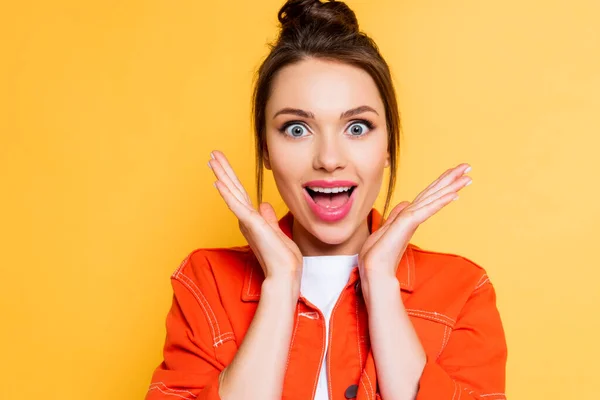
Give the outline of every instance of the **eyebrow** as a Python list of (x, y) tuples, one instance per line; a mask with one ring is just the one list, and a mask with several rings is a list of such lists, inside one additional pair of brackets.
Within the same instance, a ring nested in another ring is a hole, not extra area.
[[(289, 114), (298, 116), (303, 117), (309, 119), (314, 119), (314, 114), (310, 112), (301, 109), (291, 108), (284, 108), (275, 113), (274, 118), (281, 114)], [(379, 115), (371, 106), (364, 105), (342, 112), (339, 119), (348, 118), (358, 114), (369, 111)]]

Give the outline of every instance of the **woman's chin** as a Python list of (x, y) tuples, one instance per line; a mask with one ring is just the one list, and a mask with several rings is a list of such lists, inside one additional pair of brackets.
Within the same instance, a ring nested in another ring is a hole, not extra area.
[(307, 224), (302, 224), (305, 232), (314, 237), (316, 241), (328, 246), (338, 247), (330, 249), (336, 251), (343, 250), (339, 246), (349, 242), (352, 238), (357, 228), (357, 217), (354, 212), (350, 212), (342, 218), (337, 220), (331, 221), (321, 218), (309, 210), (305, 213), (303, 209), (301, 221), (302, 219)]
[(352, 233), (350, 228), (348, 224), (336, 224), (335, 226), (327, 224), (319, 224), (313, 227), (313, 234), (317, 239), (323, 243), (330, 245), (337, 245), (342, 244), (346, 242), (350, 239)]

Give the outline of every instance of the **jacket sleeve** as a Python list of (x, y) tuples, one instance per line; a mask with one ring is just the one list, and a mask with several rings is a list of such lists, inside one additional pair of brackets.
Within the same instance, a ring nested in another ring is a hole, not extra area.
[(166, 338), (163, 350), (163, 361), (154, 371), (145, 400), (202, 400), (219, 400), (219, 373), (227, 366), (216, 350), (226, 342), (233, 340), (233, 332), (222, 333), (225, 324), (218, 322), (227, 316), (217, 296), (213, 295), (216, 291), (216, 285), (208, 272), (196, 272), (190, 269), (190, 257), (188, 257), (171, 277), (173, 292), (172, 304), (166, 318)]
[(445, 348), (437, 360), (428, 358), (420, 379), (416, 400), (505, 400), (505, 371), (507, 355), (505, 336), (499, 313), (496, 306), (496, 297), (493, 285), (487, 279), (484, 284), (475, 289), (467, 301), (458, 317)]

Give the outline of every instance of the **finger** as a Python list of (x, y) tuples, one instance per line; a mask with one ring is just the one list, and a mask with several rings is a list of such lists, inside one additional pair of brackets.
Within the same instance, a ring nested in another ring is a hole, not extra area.
[(447, 170), (434, 181), (418, 194), (413, 201), (417, 201), (425, 195), (429, 190), (435, 186), (444, 178), (450, 173), (453, 171), (453, 168)]
[(378, 241), (383, 242), (390, 246), (399, 243), (407, 243), (414, 233), (418, 226), (445, 206), (459, 197), (455, 191), (451, 191), (445, 194), (430, 195), (419, 203), (411, 203), (407, 206), (402, 208), (405, 213), (399, 213), (383, 233)]
[(381, 238), (380, 242), (384, 242), (388, 245), (392, 246), (398, 243), (407, 243), (410, 239), (420, 224), (421, 224), (450, 202), (457, 197), (457, 193), (449, 193), (423, 206), (416, 209), (412, 209), (409, 213), (404, 213), (398, 217), (394, 224), (392, 224)]
[[(401, 212), (403, 210), (411, 204), (407, 201), (403, 201), (395, 206), (390, 213), (389, 216), (377, 231), (373, 232), (371, 236), (375, 241), (379, 241), (386, 233), (388, 229), (392, 226), (397, 219)], [(375, 243), (373, 242), (369, 248)]]
[(453, 201), (459, 199), (458, 195), (454, 192), (450, 192), (422, 206), (415, 209), (411, 210), (411, 213), (416, 220), (417, 223), (419, 224), (423, 222), (439, 211), (444, 207), (449, 204)]
[(228, 207), (236, 216), (241, 223), (247, 224), (250, 220), (253, 210), (250, 206), (239, 200), (231, 191), (226, 184), (221, 181), (216, 181), (215, 186), (224, 200)]
[(447, 184), (460, 175), (465, 173), (465, 171), (470, 170), (470, 166), (466, 162), (453, 168), (449, 169), (445, 172), (433, 182), (417, 196), (413, 202), (417, 201), (424, 197), (428, 195), (432, 192)]
[(211, 154), (221, 165), (229, 177), (238, 189), (244, 196), (250, 205), (252, 203), (250, 198), (243, 186), (236, 175), (226, 157), (221, 151), (215, 150)]
[(401, 212), (404, 209), (410, 205), (411, 203), (407, 201), (403, 201), (395, 206), (390, 213), (388, 217), (384, 223), (383, 223), (382, 227), (391, 224)]
[(446, 186), (432, 193), (428, 196), (412, 203), (411, 206), (412, 209), (416, 209), (428, 204), (449, 193), (455, 193), (472, 183), (472, 179), (467, 176), (462, 176), (457, 180)]
[(399, 244), (403, 243), (407, 243), (414, 232), (416, 225), (414, 228), (411, 219), (407, 217), (405, 213), (399, 213), (399, 215), (390, 223), (381, 229), (375, 232), (376, 233), (380, 232), (380, 235), (377, 239), (377, 243), (384, 248), (398, 248)]
[(416, 202), (434, 192), (447, 185), (454, 180), (470, 170), (469, 164), (463, 163), (456, 167), (448, 170), (445, 172), (418, 195), (413, 201), (413, 203)]
[(212, 159), (208, 163), (214, 174), (220, 182), (222, 182), (229, 190), (239, 201), (251, 206), (247, 199), (242, 192), (240, 192), (238, 188), (234, 183), (226, 172), (221, 163), (217, 159)]

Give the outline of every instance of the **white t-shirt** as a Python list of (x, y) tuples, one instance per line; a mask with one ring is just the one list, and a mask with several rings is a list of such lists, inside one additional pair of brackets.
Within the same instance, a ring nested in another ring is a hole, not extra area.
[[(332, 310), (339, 297), (340, 293), (347, 283), (352, 269), (357, 265), (358, 255), (317, 256), (313, 256), (303, 257), (303, 268), (301, 282), (301, 295), (313, 304), (323, 313), (326, 325), (326, 341), (325, 354), (327, 354), (329, 331), (329, 322)], [(326, 369), (326, 358), (324, 356), (319, 375), (315, 397), (314, 400), (329, 400), (328, 393), (328, 379)]]

